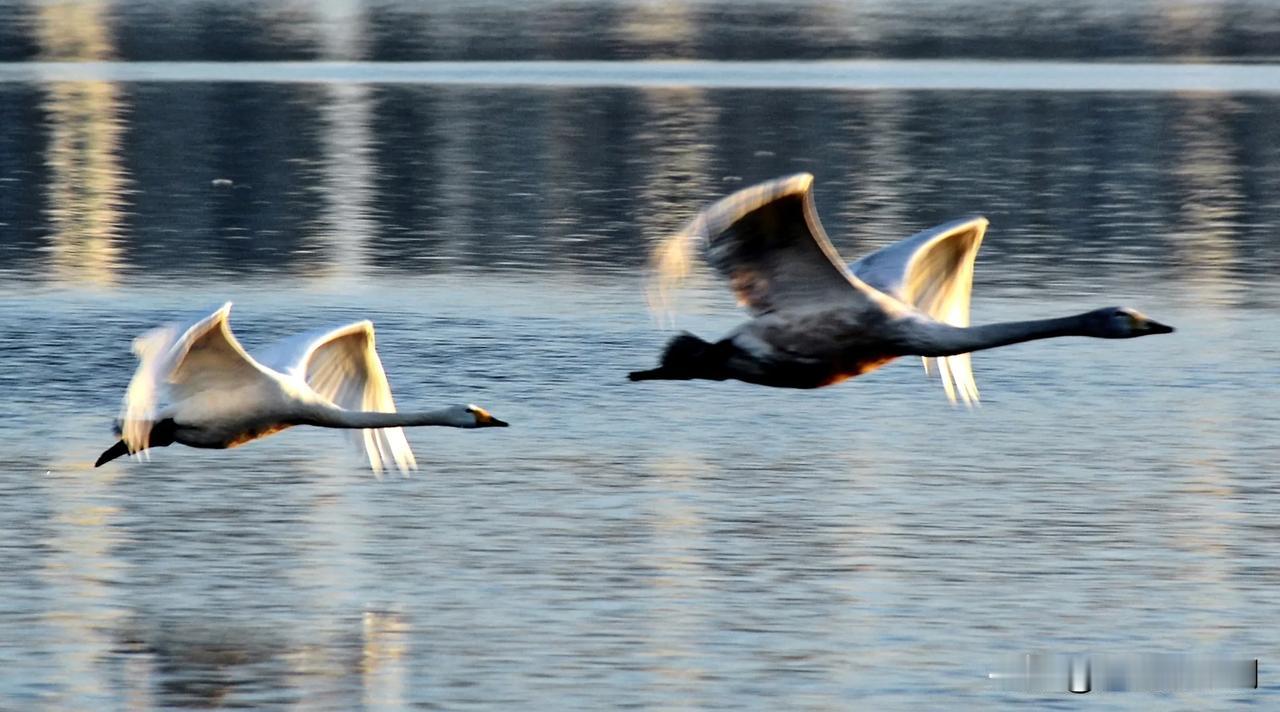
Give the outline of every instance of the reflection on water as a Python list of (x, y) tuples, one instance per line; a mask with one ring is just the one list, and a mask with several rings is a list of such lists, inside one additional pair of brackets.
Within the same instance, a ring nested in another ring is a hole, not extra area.
[(126, 614), (116, 598), (118, 581), (128, 575), (113, 554), (121, 539), (112, 522), (120, 512), (106, 492), (113, 486), (114, 475), (89, 483), (81, 482), (69, 477), (48, 478), (43, 483), (46, 487), (53, 531), (46, 542), (51, 551), (44, 561), (42, 576), (48, 595), (66, 604), (44, 612), (40, 625), (55, 652), (51, 665), (61, 671), (60, 688), (54, 692), (69, 706), (92, 700), (107, 701), (110, 688), (100, 663), (112, 648), (111, 633)]
[(118, 245), (127, 177), (121, 166), (118, 148), (122, 127), (118, 120), (117, 87), (104, 81), (51, 84), (43, 107), (50, 120), (46, 162), (50, 173), (46, 196), (52, 280), (68, 282), (84, 281), (104, 285), (112, 284), (119, 260)]
[[(48, 118), (49, 135), (45, 161), (49, 171), (46, 202), (51, 243), (52, 279), (62, 281), (84, 281), (109, 286), (119, 259), (116, 242), (120, 229), (123, 194), (128, 181), (120, 162), (120, 138), (123, 131), (117, 85), (99, 81), (50, 83), (42, 108)], [(38, 34), (42, 60), (77, 58), (100, 60), (111, 58), (112, 50), (104, 23), (106, 2), (52, 3), (39, 8)]]
[(1241, 172), (1236, 165), (1237, 148), (1229, 146), (1224, 124), (1227, 118), (1240, 109), (1228, 101), (1222, 101), (1213, 106), (1198, 104), (1186, 107), (1173, 130), (1194, 137), (1186, 142), (1185, 155), (1171, 173), (1176, 193), (1182, 196), (1179, 207), (1184, 233), (1170, 245), (1182, 261), (1198, 264), (1202, 276), (1193, 287), (1202, 300), (1221, 302), (1229, 298), (1229, 292), (1237, 288), (1231, 269), (1237, 261), (1233, 233), (1246, 203), (1240, 191)]
[(703, 205), (699, 196), (734, 187), (735, 177), (723, 175), (717, 183), (717, 171), (713, 163), (712, 143), (706, 139), (713, 132), (718, 118), (727, 109), (712, 101), (705, 89), (641, 89), (638, 98), (641, 112), (635, 135), (627, 137), (626, 143), (637, 147), (637, 154), (648, 157), (643, 166), (647, 172), (638, 176), (632, 224), (637, 237), (670, 234)]
[(320, 120), (324, 126), (321, 131), (324, 159), (320, 190), (328, 202), (316, 232), (328, 239), (323, 251), (335, 256), (331, 267), (340, 271), (337, 276), (350, 278), (361, 271), (367, 258), (366, 245), (375, 236), (376, 224), (370, 215), (374, 186), (371, 141), (369, 87), (361, 85), (331, 85), (326, 88), (329, 94)]
[(54, 282), (165, 278), (216, 280), (231, 274), (351, 279), (365, 274), (426, 273), (463, 266), (485, 269), (638, 270), (646, 260), (645, 245), (679, 227), (701, 204), (745, 183), (800, 170), (816, 173), (819, 207), (840, 248), (851, 255), (935, 222), (980, 211), (993, 219), (983, 258), (1007, 261), (1008, 268), (980, 271), (979, 280), (1009, 285), (1038, 283), (1037, 270), (1053, 265), (1054, 279), (1082, 283), (1131, 270), (1184, 281), (1206, 299), (1225, 302), (1256, 297), (1231, 286), (1240, 275), (1260, 274), (1276, 263), (1280, 145), (1275, 96), (795, 91), (678, 89), (507, 89), (363, 85), (80, 84), (0, 85), (7, 114), (43, 120), (15, 126), (0, 164), (0, 184), (23, 188), (5, 191), (1, 270), (23, 279)]

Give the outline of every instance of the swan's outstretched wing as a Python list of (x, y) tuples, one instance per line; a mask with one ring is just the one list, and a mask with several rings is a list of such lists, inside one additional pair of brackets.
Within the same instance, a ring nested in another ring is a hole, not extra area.
[(682, 231), (663, 242), (654, 253), (657, 281), (652, 301), (662, 306), (671, 287), (687, 274), (690, 255), (697, 246), (704, 245), (708, 262), (729, 282), (740, 302), (756, 316), (780, 310), (803, 309), (825, 306), (845, 306), (873, 300), (886, 307), (888, 301), (850, 274), (828, 239), (817, 216), (812, 195), (813, 175), (804, 173), (759, 184), (731, 194), (703, 210)]
[[(956, 326), (967, 327), (970, 322), (970, 300), (975, 259), (988, 224), (982, 216), (951, 222), (928, 229), (864, 257), (850, 266), (854, 274), (869, 285), (915, 307), (935, 320)], [(969, 353), (948, 357), (923, 359), (927, 372), (935, 360), (949, 399), (954, 402), (959, 398), (968, 404), (978, 401), (978, 392), (973, 377)]]
[[(318, 394), (347, 410), (382, 412), (396, 412), (392, 393), (380, 359), (376, 351), (373, 324), (367, 320), (332, 328), (321, 329), (290, 337), (261, 352), (262, 361), (273, 368), (300, 377)], [(406, 473), (416, 467), (416, 461), (402, 429), (397, 427), (352, 431), (353, 437), (369, 459), (372, 469), (378, 473), (393, 466)]]
[(121, 438), (132, 453), (144, 450), (149, 446), (150, 431), (162, 402), (167, 400), (187, 416), (210, 420), (239, 418), (259, 405), (276, 388), (273, 377), (248, 355), (230, 330), (228, 320), (231, 304), (227, 302), (213, 313), (193, 322), (167, 324), (149, 331), (134, 340), (133, 349), (140, 362), (126, 392), (121, 417)]

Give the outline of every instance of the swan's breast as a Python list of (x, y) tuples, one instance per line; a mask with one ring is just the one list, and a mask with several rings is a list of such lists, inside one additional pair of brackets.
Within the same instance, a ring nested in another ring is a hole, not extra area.
[(857, 361), (851, 364), (846, 364), (832, 373), (820, 387), (834, 385), (877, 369), (894, 360), (897, 356), (878, 356)]
[(817, 388), (835, 384), (879, 368), (900, 355), (883, 313), (876, 310), (843, 308), (768, 314), (744, 324), (731, 335), (732, 343), (752, 361), (741, 364), (737, 370), (743, 380), (782, 387), (801, 388)]
[(258, 427), (253, 427), (245, 430), (237, 434), (233, 434), (223, 447), (228, 448), (232, 448), (259, 439), (269, 436), (293, 426), (290, 424), (283, 424), (277, 423)]

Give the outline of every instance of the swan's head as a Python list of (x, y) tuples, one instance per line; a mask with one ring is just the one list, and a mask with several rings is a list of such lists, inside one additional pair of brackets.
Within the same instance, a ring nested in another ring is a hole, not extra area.
[(1101, 338), (1120, 339), (1156, 334), (1165, 334), (1174, 332), (1174, 328), (1156, 321), (1131, 308), (1123, 307), (1109, 307), (1090, 312), (1088, 322), (1093, 335)]
[(483, 408), (472, 404), (455, 406), (452, 409), (452, 416), (459, 427), (466, 428), (499, 427), (508, 427), (508, 423), (493, 416)]

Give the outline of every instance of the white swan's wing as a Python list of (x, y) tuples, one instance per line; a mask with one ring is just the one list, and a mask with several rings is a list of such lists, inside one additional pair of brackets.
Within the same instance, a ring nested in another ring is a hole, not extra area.
[[(970, 300), (975, 260), (988, 224), (982, 216), (951, 222), (928, 229), (864, 257), (850, 266), (854, 274), (869, 285), (915, 307), (935, 320), (955, 326), (967, 327), (970, 323)], [(948, 397), (954, 403), (958, 398), (969, 404), (978, 401), (978, 391), (973, 377), (969, 353), (954, 356), (922, 359), (928, 372), (935, 361)]]
[[(321, 329), (290, 337), (261, 352), (263, 362), (280, 371), (293, 374), (305, 381), (316, 393), (344, 409), (357, 411), (396, 412), (391, 390), (380, 359), (376, 351), (373, 324), (367, 320), (332, 328)], [(368, 458), (372, 469), (378, 473), (393, 466), (405, 473), (416, 468), (416, 462), (402, 428), (397, 427), (352, 431), (352, 436)]]
[(653, 256), (658, 280), (651, 301), (664, 306), (668, 291), (687, 274), (691, 254), (696, 246), (705, 245), (707, 260), (731, 285), (740, 303), (757, 316), (779, 310), (848, 305), (875, 300), (884, 307), (888, 301), (854, 277), (843, 264), (819, 222), (812, 197), (813, 176), (806, 173), (758, 184), (731, 194), (701, 211), (685, 229), (660, 244)]
[(231, 306), (230, 301), (211, 314), (192, 323), (171, 323), (149, 331), (134, 340), (133, 349), (140, 362), (126, 393), (121, 416), (121, 438), (133, 453), (148, 448), (150, 431), (162, 400), (171, 401), (180, 417), (210, 420), (239, 418), (261, 405), (267, 394), (273, 391), (275, 382), (271, 375), (249, 356), (230, 331), (228, 319)]
[(164, 390), (164, 384), (171, 369), (168, 356), (177, 341), (186, 329), (170, 324), (150, 330), (133, 340), (132, 349), (139, 362), (126, 391), (119, 418), (120, 437), (131, 453), (145, 453), (149, 446), (150, 434)]

